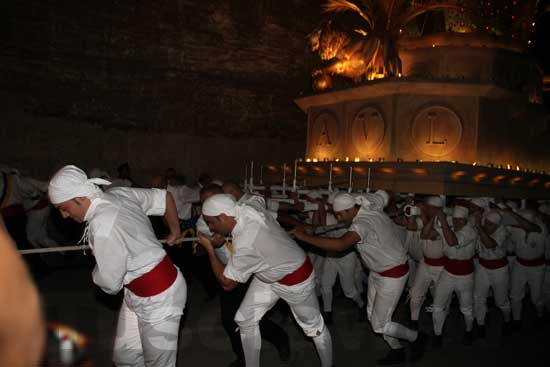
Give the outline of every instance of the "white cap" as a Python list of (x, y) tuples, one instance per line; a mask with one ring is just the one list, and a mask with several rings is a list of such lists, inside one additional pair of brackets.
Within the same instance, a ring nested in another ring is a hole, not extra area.
[(502, 221), (502, 215), (498, 212), (494, 210), (490, 210), (485, 216), (485, 220), (490, 222), (496, 225), (500, 225)]
[(469, 214), (469, 209), (463, 206), (457, 205), (453, 208), (452, 218), (467, 218)]
[(443, 202), (440, 196), (430, 196), (425, 199), (425, 203), (430, 206), (439, 208), (443, 207)]
[(207, 199), (203, 204), (202, 209), (202, 214), (209, 216), (218, 216), (222, 214), (229, 216), (236, 217), (236, 211), (237, 203), (232, 195), (228, 194), (215, 194)]

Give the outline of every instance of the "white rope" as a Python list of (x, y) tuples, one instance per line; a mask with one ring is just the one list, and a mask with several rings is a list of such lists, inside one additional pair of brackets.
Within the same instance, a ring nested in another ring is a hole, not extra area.
[[(60, 252), (73, 251), (84, 250), (88, 250), (91, 248), (87, 245), (78, 245), (74, 246), (63, 246), (53, 247), (34, 249), (29, 249), (19, 250), (20, 255), (34, 254), (47, 253)], [(174, 244), (178, 244), (186, 242), (194, 242), (198, 241), (199, 237), (187, 237), (183, 238), (179, 238)], [(163, 239), (159, 241), (164, 244), (167, 240)]]

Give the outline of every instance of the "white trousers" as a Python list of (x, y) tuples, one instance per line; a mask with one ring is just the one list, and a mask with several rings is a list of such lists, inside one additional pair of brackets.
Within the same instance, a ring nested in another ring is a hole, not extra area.
[(431, 284), (437, 285), (437, 284), (444, 266), (433, 266), (426, 264), (423, 259), (419, 264), (419, 265), (416, 271), (416, 275), (410, 291), (410, 299), (411, 319), (416, 321), (419, 319), (419, 315), (423, 302), (424, 302), (426, 293)]
[(456, 292), (459, 302), (461, 311), (464, 316), (466, 327), (466, 331), (471, 331), (473, 327), (473, 298), (474, 278), (474, 274), (464, 275), (455, 275), (450, 273), (444, 269), (441, 273), (440, 277), (435, 289), (433, 309), (432, 317), (435, 335), (441, 335), (443, 327), (451, 300), (452, 293)]
[(398, 339), (404, 339), (412, 342), (416, 340), (417, 332), (407, 328), (400, 324), (391, 321), (393, 313), (396, 307), (408, 278), (408, 273), (400, 278), (395, 278), (385, 277), (375, 272), (371, 271), (369, 274), (367, 294), (368, 303), (367, 304), (367, 314), (373, 331), (381, 334), (392, 349), (399, 349), (403, 347)]
[(497, 269), (490, 269), (486, 268), (482, 265), (476, 268), (474, 275), (475, 279), (474, 284), (474, 307), (475, 315), (478, 325), (484, 325), (487, 311), (487, 306), (486, 302), (490, 288), (492, 288), (496, 306), (500, 308), (503, 314), (504, 321), (506, 322), (510, 321), (511, 306), (508, 294), (509, 284), (509, 274), (508, 265)]
[(525, 266), (516, 261), (512, 272), (511, 281), (510, 299), (512, 304), (512, 312), (514, 320), (521, 320), (522, 306), (522, 300), (525, 295), (525, 289), (528, 284), (530, 290), (531, 300), (537, 311), (537, 316), (541, 317), (544, 313), (544, 309), (542, 297), (542, 286), (544, 275), (545, 265), (535, 266)]
[(313, 267), (315, 275), (315, 290), (316, 296), (320, 296), (321, 294), (321, 277), (323, 270), (323, 266), (325, 259), (325, 257), (311, 252), (307, 252), (307, 256), (309, 257)]
[(544, 304), (547, 311), (548, 312), (550, 312), (550, 265), (546, 265), (545, 268), (545, 274), (543, 284), (543, 292)]
[(357, 256), (355, 252), (351, 252), (341, 258), (331, 257), (326, 257), (323, 265), (321, 277), (321, 291), (323, 302), (323, 308), (325, 312), (332, 312), (333, 292), (333, 288), (338, 276), (344, 294), (346, 297), (351, 299), (361, 308), (363, 307), (364, 303), (360, 296), (355, 283), (357, 260)]
[(301, 283), (293, 286), (285, 286), (278, 283), (266, 283), (254, 277), (240, 306), (235, 316), (235, 321), (239, 327), (247, 367), (258, 367), (260, 363), (261, 339), (259, 323), (267, 311), (271, 309), (280, 298), (287, 302), (295, 319), (306, 335), (312, 337), (321, 361), (321, 367), (332, 367), (332, 342), (330, 333), (323, 320), (315, 292), (315, 276), (313, 272), (308, 279)]
[(120, 309), (114, 346), (113, 362), (118, 367), (165, 367), (176, 366), (178, 339), (180, 320), (185, 303), (187, 290), (185, 281), (178, 269), (178, 277), (172, 286), (180, 293), (177, 304), (165, 305), (170, 310), (165, 318), (157, 321), (145, 321), (129, 308), (125, 298)]

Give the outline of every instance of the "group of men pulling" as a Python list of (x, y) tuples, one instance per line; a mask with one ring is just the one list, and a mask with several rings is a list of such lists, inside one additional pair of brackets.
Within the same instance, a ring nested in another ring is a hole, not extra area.
[[(395, 198), (380, 190), (374, 193), (322, 192), (309, 191), (292, 205), (244, 191), (235, 183), (227, 182), (220, 186), (212, 183), (203, 185), (200, 192), (201, 214), (196, 226), (199, 234), (198, 243), (206, 252), (214, 276), (224, 290), (220, 297), (222, 322), (237, 358), (233, 365), (259, 366), (262, 337), (275, 344), (283, 361), (290, 357), (289, 338), (282, 328), (264, 316), (280, 299), (287, 303), (297, 323), (313, 341), (323, 367), (333, 366), (332, 339), (327, 323), (332, 321), (332, 288), (338, 275), (345, 295), (356, 303), (362, 317), (368, 319), (374, 332), (383, 336), (391, 350), (377, 362), (386, 365), (421, 360), (428, 332), (419, 330), (418, 320), (428, 290), (432, 290), (433, 345), (442, 346), (442, 330), (455, 292), (465, 321), (464, 344), (472, 344), (475, 319), (479, 336), (483, 336), (490, 288), (496, 305), (503, 311), (503, 333), (512, 332), (521, 322), (522, 302), (527, 284), (539, 318), (543, 318), (545, 309), (550, 312), (550, 204), (541, 204), (537, 210), (519, 209), (514, 202), (495, 202), (484, 198), (458, 199), (448, 208), (442, 197), (432, 196), (416, 200), (408, 195), (403, 205), (396, 205)], [(103, 191), (99, 186), (111, 184), (106, 180), (89, 177), (76, 166), (65, 166), (54, 175), (48, 186), (49, 199), (62, 215), (86, 224), (84, 238), (92, 248), (96, 262), (92, 281), (106, 292), (114, 295), (124, 288), (124, 299), (119, 316), (113, 361), (118, 366), (173, 366), (176, 362), (179, 322), (186, 303), (186, 283), (179, 269), (173, 264), (155, 235), (148, 216), (162, 215), (169, 229), (167, 245), (173, 245), (181, 234), (178, 219), (179, 199), (175, 190), (118, 187)], [(407, 286), (410, 298), (411, 322), (408, 326), (392, 321), (392, 316)], [(368, 271), (366, 306), (363, 297), (363, 265)], [(322, 296), (324, 313), (320, 309), (318, 295)], [(309, 211), (304, 215), (296, 215), (298, 209)]]

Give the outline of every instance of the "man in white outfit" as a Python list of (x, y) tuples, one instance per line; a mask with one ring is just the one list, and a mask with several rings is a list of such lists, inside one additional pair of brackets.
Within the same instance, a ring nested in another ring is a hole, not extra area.
[[(396, 232), (394, 224), (388, 216), (379, 209), (379, 202), (371, 202), (364, 196), (355, 197), (347, 193), (341, 193), (334, 198), (333, 208), (335, 215), (339, 222), (350, 225), (349, 230), (339, 238), (330, 238), (313, 236), (300, 229), (294, 231), (297, 238), (325, 250), (344, 251), (355, 245), (363, 261), (370, 270), (367, 294), (367, 316), (374, 331), (382, 335), (391, 348), (387, 355), (377, 362), (384, 365), (403, 363), (406, 359), (405, 350), (399, 339), (403, 339), (412, 342), (417, 340), (418, 332), (407, 328), (400, 324), (390, 321), (406, 283), (408, 274), (408, 261), (406, 252)], [(419, 358), (421, 353), (415, 353), (414, 359)]]
[[(521, 209), (516, 216), (518, 223), (518, 227), (513, 227), (511, 233), (513, 242), (515, 246), (516, 262), (512, 271), (510, 297), (514, 322), (514, 328), (518, 330), (521, 326), (522, 312), (522, 302), (525, 295), (525, 288), (529, 285), (531, 300), (536, 309), (537, 317), (542, 319), (544, 312), (542, 293), (542, 283), (544, 278), (545, 262), (545, 249), (547, 233), (545, 225), (536, 215), (534, 211), (526, 209)], [(542, 320), (538, 320), (539, 324), (542, 324)]]
[(442, 209), (438, 209), (436, 223), (434, 227), (444, 240), (443, 252), (447, 258), (435, 289), (432, 316), (435, 336), (434, 341), (434, 347), (439, 348), (442, 344), (442, 330), (447, 315), (452, 293), (456, 292), (459, 302), (461, 311), (464, 316), (466, 327), (462, 344), (472, 345), (473, 311), (473, 304), (474, 268), (473, 259), (477, 234), (475, 230), (468, 222), (468, 209), (462, 206), (454, 206), (452, 216), (452, 226), (450, 226)]
[(431, 196), (426, 199), (425, 204), (422, 208), (422, 216), (423, 226), (420, 232), (420, 236), (419, 240), (422, 252), (422, 259), (419, 264), (410, 292), (410, 299), (411, 319), (413, 327), (418, 329), (418, 323), (420, 311), (424, 302), (426, 293), (432, 283), (435, 287), (439, 280), (446, 259), (443, 253), (443, 241), (442, 237), (434, 228), (437, 212), (443, 208), (443, 200), (438, 196)]
[(253, 276), (246, 295), (235, 316), (235, 321), (239, 327), (247, 367), (257, 367), (260, 363), (261, 339), (259, 323), (263, 316), (281, 298), (287, 302), (297, 322), (306, 334), (312, 338), (320, 358), (322, 367), (332, 366), (332, 342), (330, 333), (323, 320), (315, 293), (315, 275), (310, 261), (301, 248), (294, 242), (269, 213), (246, 204), (237, 204), (233, 196), (226, 194), (219, 194), (210, 197), (203, 203), (202, 214), (212, 232), (224, 235), (232, 234), (233, 250), (226, 266), (219, 260), (208, 237), (199, 233), (199, 242), (207, 251), (213, 271), (221, 286), (226, 290), (232, 290), (240, 283), (246, 283)]
[(478, 244), (479, 264), (475, 270), (474, 293), (474, 308), (478, 329), (478, 337), (485, 337), (485, 320), (487, 312), (487, 299), (489, 292), (492, 287), (496, 306), (500, 308), (502, 312), (505, 324), (503, 329), (506, 334), (510, 331), (511, 309), (508, 293), (509, 285), (509, 275), (506, 244), (505, 241), (507, 234), (505, 228), (501, 226), (502, 216), (498, 211), (493, 210), (488, 212), (484, 215), (483, 222), (475, 222), (479, 236)]
[(119, 315), (114, 348), (113, 362), (118, 366), (176, 366), (179, 323), (185, 305), (187, 289), (185, 281), (180, 271), (171, 262), (161, 244), (155, 237), (148, 215), (163, 215), (170, 229), (167, 244), (174, 244), (180, 233), (175, 204), (170, 194), (164, 190), (146, 189), (116, 188), (104, 193), (97, 185), (110, 185), (108, 181), (101, 179), (88, 179), (85, 173), (76, 166), (65, 166), (54, 175), (49, 184), (48, 192), (51, 202), (61, 213), (64, 218), (68, 217), (80, 223), (87, 222), (83, 238), (91, 246), (96, 262), (92, 275), (94, 283), (107, 293), (116, 294), (124, 288), (124, 298)]

